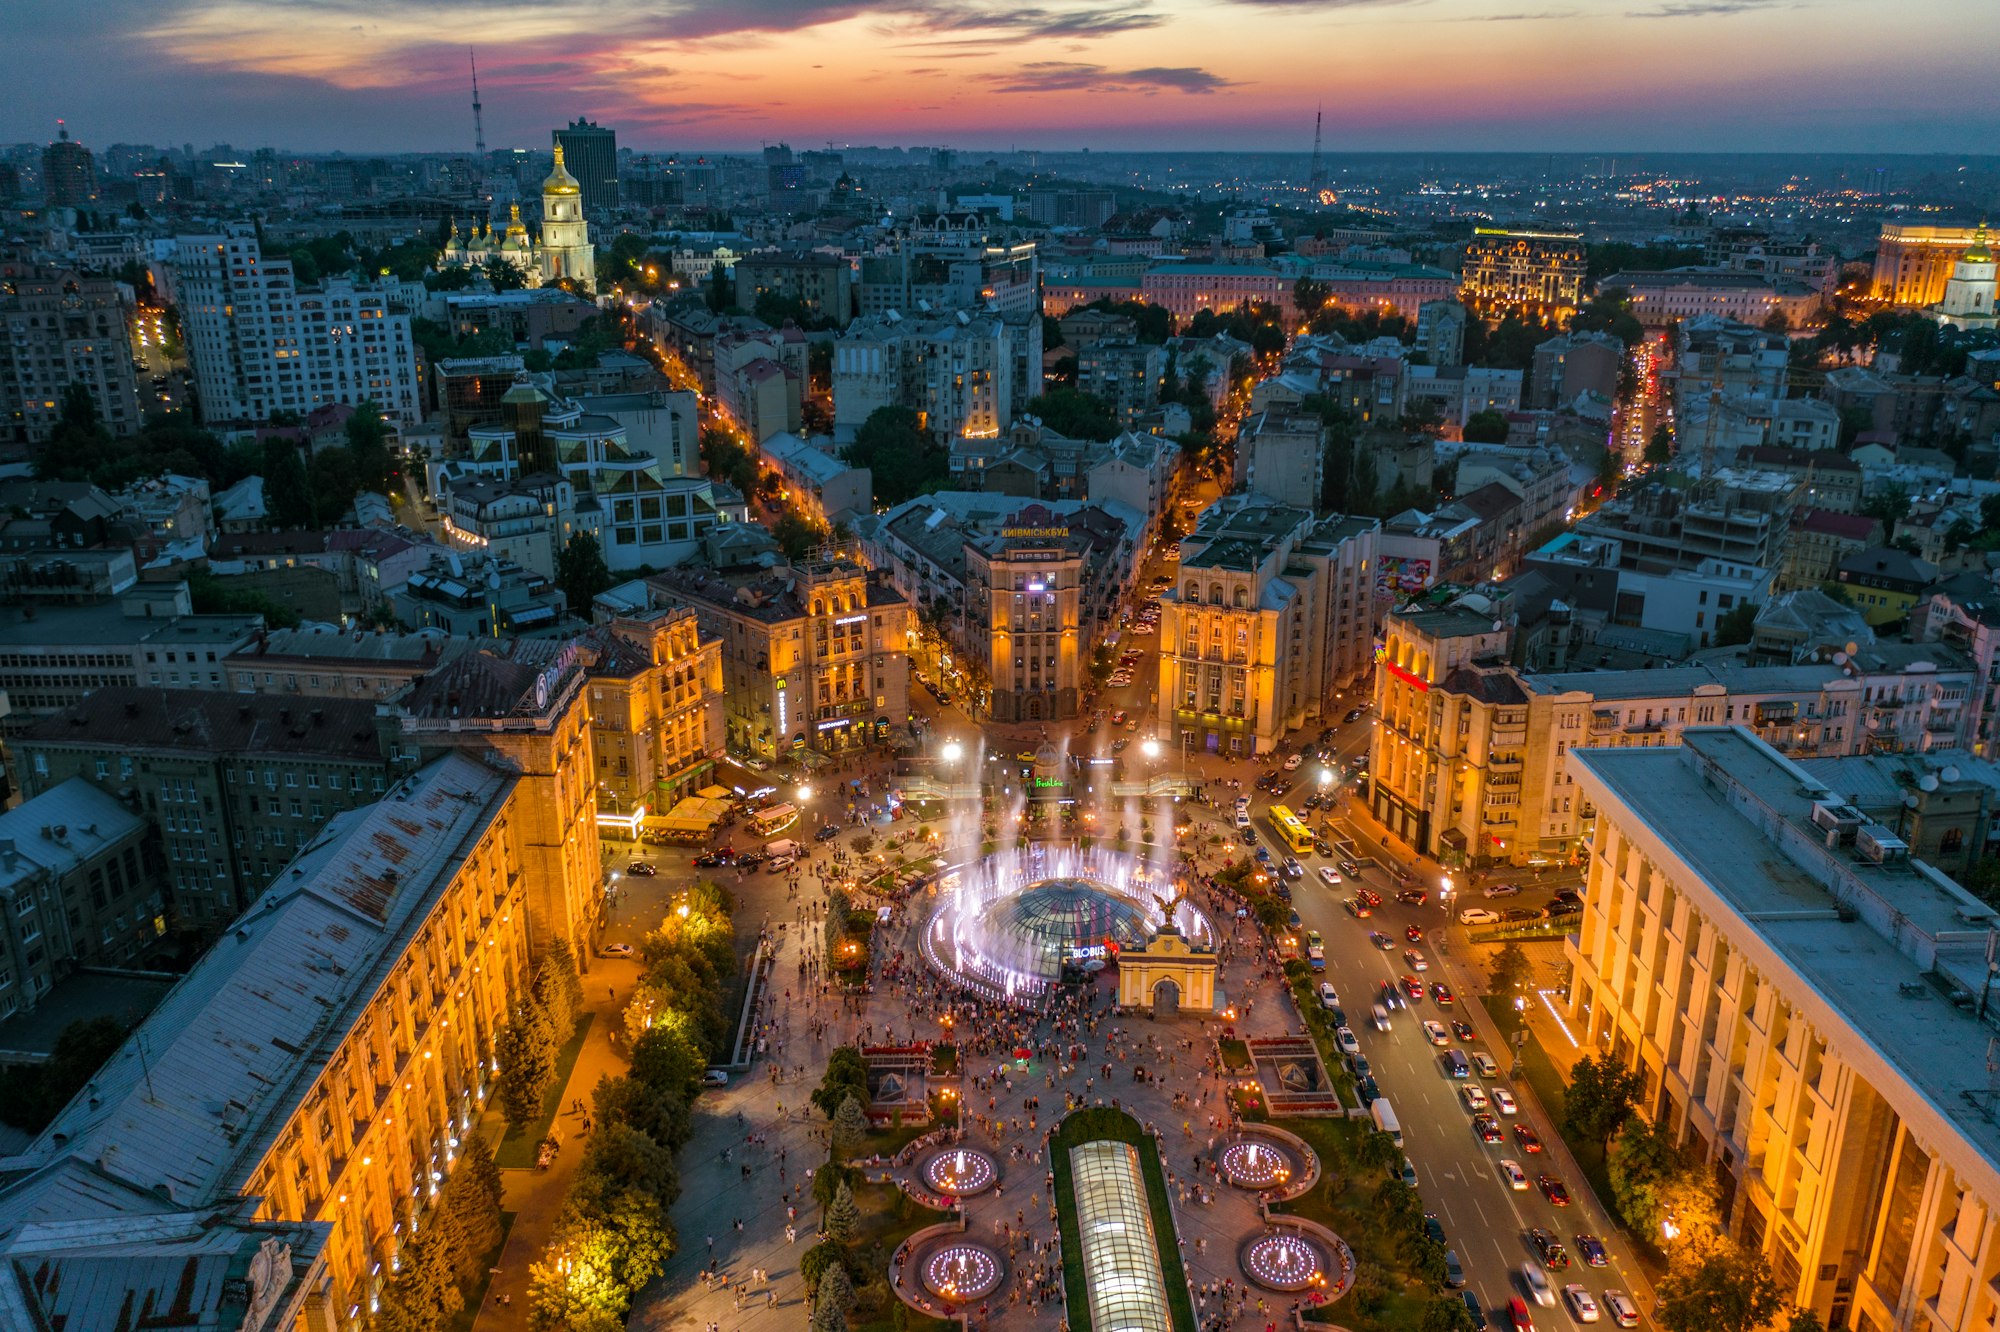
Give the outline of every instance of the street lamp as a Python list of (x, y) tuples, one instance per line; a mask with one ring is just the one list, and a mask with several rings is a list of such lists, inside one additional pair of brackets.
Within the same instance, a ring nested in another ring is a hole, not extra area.
[(956, 740), (948, 740), (941, 750), (941, 758), (948, 763), (956, 763), (963, 757), (964, 749), (960, 742)]
[(1148, 759), (1157, 759), (1161, 752), (1161, 747), (1157, 739), (1149, 738), (1142, 743), (1142, 751)]

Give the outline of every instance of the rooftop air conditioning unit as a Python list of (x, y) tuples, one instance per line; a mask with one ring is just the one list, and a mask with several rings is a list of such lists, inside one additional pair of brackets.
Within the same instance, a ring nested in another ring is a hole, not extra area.
[(1878, 866), (1905, 859), (1908, 854), (1908, 845), (1896, 836), (1887, 828), (1878, 824), (1867, 824), (1859, 829), (1856, 835), (1856, 849), (1862, 858)]
[(1814, 825), (1824, 831), (1826, 845), (1831, 848), (1853, 844), (1858, 830), (1867, 822), (1859, 810), (1848, 804), (1816, 801), (1812, 807), (1811, 817)]

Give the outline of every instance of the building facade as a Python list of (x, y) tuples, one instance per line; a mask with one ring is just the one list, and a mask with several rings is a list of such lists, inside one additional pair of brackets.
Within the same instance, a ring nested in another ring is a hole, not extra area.
[(581, 189), (584, 209), (594, 214), (615, 210), (619, 202), (619, 182), (616, 133), (614, 129), (598, 125), (580, 116), (575, 122), (553, 131), (553, 141), (569, 164)]
[(1579, 305), (1587, 265), (1585, 248), (1581, 234), (1486, 228), (1476, 228), (1465, 252), (1460, 278), (1461, 297), (1479, 308), (1504, 308), (1528, 305), (1571, 310)]
[(1878, 237), (1872, 279), (1874, 296), (1897, 306), (1920, 307), (1940, 303), (1955, 266), (1975, 242), (1977, 227), (1909, 224), (1884, 224)]
[(579, 639), (588, 683), (600, 827), (620, 818), (629, 831), (649, 812), (663, 812), (706, 785), (725, 744), (724, 683), (720, 641), (702, 636), (695, 613), (685, 608), (652, 610), (613, 619)]
[(989, 679), (988, 714), (997, 722), (1061, 720), (1078, 716), (1083, 673), (1091, 653), (1082, 639), (1081, 603), (1088, 543), (1072, 537), (1069, 527), (1039, 505), (1030, 505), (995, 536), (967, 539), (965, 547), (969, 626), (963, 642), (970, 657)]
[(0, 289), (0, 426), (14, 440), (37, 444), (45, 441), (61, 417), (64, 395), (75, 385), (87, 392), (100, 423), (114, 436), (130, 435), (144, 423), (131, 337), (136, 310), (130, 289), (110, 280), (44, 266), (0, 264), (6, 282)]

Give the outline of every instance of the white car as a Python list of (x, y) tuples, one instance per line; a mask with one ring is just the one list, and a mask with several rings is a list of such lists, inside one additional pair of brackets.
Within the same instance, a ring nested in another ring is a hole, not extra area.
[(1636, 1303), (1622, 1290), (1612, 1288), (1604, 1291), (1603, 1302), (1614, 1323), (1621, 1328), (1633, 1328), (1639, 1326), (1640, 1316)]
[(1318, 987), (1317, 994), (1320, 1005), (1325, 1009), (1333, 1009), (1338, 1007), (1339, 1003), (1337, 992), (1331, 983), (1321, 982)]
[(1426, 957), (1419, 949), (1406, 950), (1405, 959), (1412, 971), (1421, 973), (1428, 970), (1428, 963)]
[(1501, 1159), (1498, 1164), (1501, 1173), (1509, 1188), (1515, 1191), (1526, 1191), (1529, 1186), (1528, 1178), (1518, 1163), (1511, 1159)]
[(1542, 1267), (1537, 1262), (1527, 1261), (1522, 1264), (1521, 1271), (1526, 1288), (1536, 1304), (1552, 1307), (1556, 1302), (1555, 1293)]
[(1489, 1053), (1481, 1051), (1473, 1051), (1469, 1056), (1476, 1070), (1483, 1078), (1496, 1078), (1499, 1072), (1497, 1064)]
[(1342, 882), (1342, 878), (1339, 872), (1330, 866), (1323, 866), (1318, 869), (1318, 875), (1328, 886), (1339, 886)]
[(1577, 1323), (1593, 1323), (1599, 1321), (1601, 1316), (1598, 1304), (1585, 1287), (1579, 1284), (1573, 1283), (1564, 1286), (1563, 1295), (1573, 1318)]
[(1287, 772), (1297, 771), (1303, 760), (1301, 755), (1295, 753), (1287, 756), (1282, 764), (1282, 769)]
[(1489, 1104), (1486, 1094), (1482, 1088), (1476, 1085), (1468, 1084), (1460, 1088), (1461, 1097), (1468, 1111), (1475, 1113), (1484, 1112)]
[(1480, 926), (1500, 923), (1501, 918), (1498, 913), (1485, 908), (1473, 907), (1460, 912), (1460, 921), (1465, 926)]
[(725, 1070), (710, 1068), (704, 1071), (700, 1079), (700, 1085), (704, 1087), (715, 1088), (726, 1086), (729, 1082), (729, 1075)]
[(1511, 1116), (1518, 1115), (1518, 1106), (1515, 1098), (1510, 1091), (1502, 1088), (1493, 1088), (1490, 1093), (1491, 1102), (1500, 1113)]
[(1342, 1053), (1350, 1055), (1358, 1055), (1360, 1051), (1359, 1044), (1354, 1032), (1346, 1026), (1342, 1026), (1336, 1029), (1335, 1036), (1337, 1044)]
[(1425, 1020), (1422, 1024), (1423, 1031), (1428, 1041), (1433, 1045), (1442, 1048), (1450, 1045), (1450, 1034), (1444, 1026), (1432, 1020)]
[(599, 956), (609, 958), (631, 958), (634, 952), (632, 945), (628, 943), (611, 943), (603, 946), (599, 949)]

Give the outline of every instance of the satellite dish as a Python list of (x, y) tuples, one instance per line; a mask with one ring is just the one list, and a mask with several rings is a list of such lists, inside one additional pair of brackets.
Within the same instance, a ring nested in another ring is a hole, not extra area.
[(1918, 797), (1913, 793), (1904, 793), (1903, 802), (1906, 808), (1915, 810), (1919, 804)]
[(1938, 775), (1927, 773), (1918, 782), (1919, 788), (1926, 793), (1935, 792), (1939, 787)]
[(1850, 657), (1857, 653), (1859, 644), (1851, 641), (1846, 644), (1845, 654)]
[(1939, 775), (1944, 782), (1957, 783), (1961, 778), (1960, 769), (1955, 765), (1948, 764), (1942, 768)]
[(1849, 653), (1845, 651), (1836, 651), (1833, 655), (1832, 661), (1837, 665), (1845, 665), (1849, 659)]

